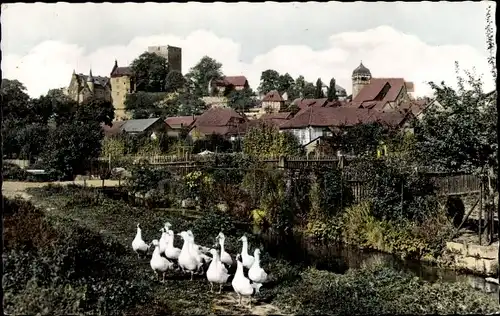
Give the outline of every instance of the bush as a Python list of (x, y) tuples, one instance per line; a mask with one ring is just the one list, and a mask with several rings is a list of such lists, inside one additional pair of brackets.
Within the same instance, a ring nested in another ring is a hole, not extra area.
[(35, 313), (50, 314), (72, 314), (77, 313), (106, 314), (116, 314), (138, 304), (144, 304), (148, 299), (149, 289), (141, 280), (134, 280), (132, 269), (124, 257), (128, 251), (120, 244), (104, 239), (100, 236), (69, 221), (63, 224), (48, 222), (42, 213), (27, 202), (6, 199), (4, 217), (6, 247), (3, 259), (4, 267), (3, 284), (5, 296), (4, 306), (7, 313), (31, 314)]
[(4, 162), (3, 165), (2, 171), (3, 179), (5, 180), (22, 181), (26, 181), (29, 175), (30, 174), (17, 165), (9, 163)]
[(299, 302), (295, 302), (299, 307), (294, 314), (310, 315), (317, 314), (342, 315), (421, 314), (475, 313), (481, 314), (496, 311), (498, 306), (494, 298), (471, 288), (468, 284), (458, 283), (445, 283), (440, 281), (433, 284), (421, 281), (415, 276), (386, 267), (380, 266), (375, 266), (354, 270), (349, 270), (344, 276), (314, 269), (308, 269), (302, 273), (302, 280), (289, 292)]

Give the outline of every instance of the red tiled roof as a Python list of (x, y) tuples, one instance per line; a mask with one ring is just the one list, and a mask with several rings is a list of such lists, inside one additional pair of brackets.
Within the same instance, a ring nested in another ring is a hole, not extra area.
[(277, 90), (273, 90), (269, 92), (268, 92), (262, 100), (264, 102), (283, 102), (284, 100), (280, 94)]
[(226, 76), (221, 80), (216, 80), (215, 83), (216, 85), (221, 86), (226, 86), (230, 84), (231, 84), (236, 87), (237, 86), (245, 86), (245, 85), (247, 82), (247, 78), (244, 76)]
[(279, 112), (277, 113), (268, 113), (264, 114), (259, 118), (262, 120), (283, 119), (285, 120), (290, 118), (291, 116), (291, 112)]
[(131, 67), (115, 67), (112, 72), (111, 75), (111, 77), (127, 76), (131, 76), (133, 73)]
[(381, 101), (390, 102), (394, 102), (403, 88), (405, 87), (405, 83), (404, 79), (400, 78), (372, 78), (369, 85), (365, 86), (355, 97), (353, 100), (355, 102), (359, 102), (374, 101), (377, 96), (388, 83), (390, 85), (390, 89), (385, 96)]
[(348, 126), (357, 124), (366, 121), (370, 115), (369, 110), (344, 107), (310, 107), (296, 114), (295, 117), (283, 123), (280, 128), (284, 129), (295, 128), (302, 128), (310, 126), (317, 127), (326, 127), (347, 125)]
[(169, 117), (165, 119), (165, 121), (171, 128), (175, 128), (183, 126), (186, 127), (191, 125), (196, 120), (198, 116), (177, 116), (175, 117)]
[(309, 99), (299, 98), (295, 100), (291, 103), (296, 105), (301, 109), (303, 109), (311, 107), (333, 107), (344, 106), (348, 103), (345, 101), (330, 101), (329, 102), (327, 98), (315, 99)]
[(230, 108), (213, 108), (206, 111), (197, 118), (194, 124), (196, 127), (205, 126), (227, 126), (231, 119), (235, 118), (246, 121), (247, 118), (238, 113), (234, 110)]

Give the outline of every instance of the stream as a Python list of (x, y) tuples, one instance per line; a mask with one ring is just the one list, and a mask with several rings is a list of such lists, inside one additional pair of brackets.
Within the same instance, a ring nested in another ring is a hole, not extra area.
[(271, 254), (296, 263), (300, 263), (315, 267), (320, 270), (325, 270), (337, 273), (343, 274), (349, 269), (355, 269), (360, 268), (364, 265), (368, 265), (380, 263), (390, 266), (397, 270), (408, 272), (426, 281), (433, 282), (440, 280), (447, 282), (451, 282), (464, 281), (474, 288), (497, 296), (499, 286), (490, 282), (486, 282), (485, 277), (457, 271), (450, 269), (434, 266), (428, 263), (415, 260), (403, 260), (395, 255), (373, 250), (365, 250), (350, 246), (332, 244), (328, 245), (324, 244), (316, 244), (304, 241), (286, 247), (289, 251), (282, 252), (285, 247), (280, 246), (278, 251), (277, 242), (272, 242), (267, 238), (267, 249)]

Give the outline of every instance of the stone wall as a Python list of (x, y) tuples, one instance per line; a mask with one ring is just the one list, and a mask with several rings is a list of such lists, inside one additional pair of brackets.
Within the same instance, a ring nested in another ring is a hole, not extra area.
[(497, 274), (498, 260), (498, 249), (499, 245), (498, 242), (489, 246), (481, 246), (467, 243), (447, 242), (446, 245), (447, 256), (448, 254), (454, 262), (456, 268), (467, 270), (471, 272), (483, 275), (492, 276)]

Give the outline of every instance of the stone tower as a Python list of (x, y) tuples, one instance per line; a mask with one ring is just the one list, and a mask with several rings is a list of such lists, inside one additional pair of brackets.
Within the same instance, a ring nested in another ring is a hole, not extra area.
[(167, 60), (168, 66), (170, 71), (174, 70), (182, 73), (182, 48), (168, 45), (166, 46), (148, 46), (148, 52), (157, 54), (163, 57)]
[(120, 120), (129, 118), (129, 116), (126, 112), (125, 106), (125, 102), (127, 95), (135, 92), (135, 85), (133, 77), (132, 70), (130, 67), (119, 67), (116, 59), (110, 75), (110, 80), (112, 95), (111, 97), (115, 112), (115, 120)]
[(352, 97), (353, 101), (354, 99), (362, 89), (365, 86), (369, 84), (372, 77), (371, 74), (370, 70), (364, 66), (361, 61), (359, 66), (353, 71), (352, 76)]

